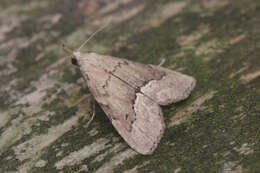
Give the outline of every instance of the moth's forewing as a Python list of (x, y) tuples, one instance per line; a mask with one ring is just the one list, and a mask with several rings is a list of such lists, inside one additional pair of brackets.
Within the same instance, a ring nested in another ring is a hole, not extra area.
[(141, 91), (154, 100), (160, 105), (167, 105), (169, 104), (178, 102), (185, 99), (189, 96), (191, 92), (194, 88), (196, 84), (196, 80), (192, 77), (166, 68), (150, 65), (151, 66), (155, 69), (166, 74), (165, 75), (162, 79), (158, 80), (155, 80), (151, 81), (141, 88)]

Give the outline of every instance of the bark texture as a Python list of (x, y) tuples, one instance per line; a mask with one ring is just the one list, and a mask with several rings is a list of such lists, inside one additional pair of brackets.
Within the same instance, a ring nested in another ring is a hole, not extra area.
[[(225, 0), (98, 0), (85, 1), (57, 0), (36, 1), (29, 0), (1, 0), (0, 5), (0, 110), (0, 172), (134, 172), (243, 172), (248, 173), (260, 171), (260, 68), (260, 2), (244, 0), (231, 1)], [(159, 64), (161, 57), (166, 59), (165, 67), (193, 76), (198, 82), (190, 98), (172, 106), (162, 107), (166, 125), (164, 136), (153, 155), (149, 156), (139, 155), (127, 146), (124, 141), (115, 130), (99, 106), (96, 111), (96, 118), (88, 128), (84, 127), (91, 115), (91, 100), (86, 100), (76, 107), (71, 108), (67, 106), (74, 103), (84, 94), (89, 92), (85, 86), (79, 70), (71, 65), (64, 57), (60, 42), (62, 41), (73, 50), (79, 47), (91, 33), (107, 22), (111, 19), (111, 25), (89, 42), (82, 52), (88, 51), (127, 59), (148, 64)]]

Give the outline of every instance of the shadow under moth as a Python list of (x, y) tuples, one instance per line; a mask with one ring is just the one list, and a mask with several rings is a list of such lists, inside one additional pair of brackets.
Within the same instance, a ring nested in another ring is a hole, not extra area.
[(65, 51), (69, 53), (72, 63), (78, 66), (81, 72), (87, 86), (95, 99), (106, 114), (118, 132), (128, 144), (132, 148), (139, 153), (144, 155), (148, 155), (153, 153), (162, 137), (164, 132), (165, 126), (163, 115), (160, 105), (168, 105), (186, 99), (194, 88), (196, 84), (196, 81), (193, 77), (173, 71), (169, 69), (149, 64), (143, 64), (116, 57), (101, 55), (94, 53), (90, 53), (82, 54), (79, 50), (86, 42), (76, 51), (74, 52), (63, 46)]

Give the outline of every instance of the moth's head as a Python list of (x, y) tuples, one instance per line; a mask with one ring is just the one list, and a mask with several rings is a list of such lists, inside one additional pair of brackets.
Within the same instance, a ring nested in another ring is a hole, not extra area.
[(80, 52), (73, 52), (72, 50), (65, 46), (65, 44), (62, 44), (62, 46), (64, 50), (68, 55), (68, 59), (69, 57), (71, 59), (71, 63), (74, 65), (79, 66), (78, 64), (77, 57), (80, 57), (76, 55), (80, 54)]

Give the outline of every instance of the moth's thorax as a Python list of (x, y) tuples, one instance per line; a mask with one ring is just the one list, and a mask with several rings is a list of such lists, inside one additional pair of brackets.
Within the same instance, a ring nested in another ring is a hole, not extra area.
[(82, 55), (78, 50), (77, 52), (73, 52), (73, 54), (76, 58), (77, 59), (81, 57)]
[(82, 53), (78, 51), (75, 52), (73, 52), (73, 56), (78, 60), (83, 59), (87, 59), (92, 57), (93, 58), (94, 58), (99, 55), (93, 52), (89, 53)]
[(100, 61), (98, 57), (101, 56), (95, 53), (82, 53), (78, 51), (75, 52), (73, 52), (72, 57), (72, 64), (79, 66), (83, 69), (88, 68), (89, 65), (92, 65), (94, 68), (95, 64), (103, 63), (101, 62), (103, 61)]
[(78, 51), (74, 52), (73, 51), (72, 60), (72, 64), (79, 66), (83, 65), (82, 64), (82, 61), (86, 61), (87, 58), (88, 60), (88, 56), (87, 55), (89, 54), (82, 53)]

